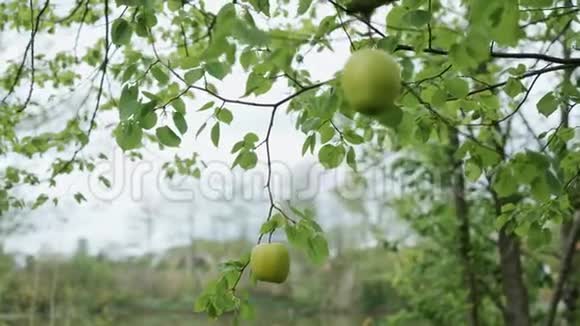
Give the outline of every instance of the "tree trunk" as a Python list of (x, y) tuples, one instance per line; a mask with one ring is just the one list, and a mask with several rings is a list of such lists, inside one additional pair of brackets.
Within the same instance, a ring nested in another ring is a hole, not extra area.
[(459, 145), (459, 141), (456, 133), (452, 132), (450, 136), (450, 157), (452, 169), (452, 186), (455, 208), (455, 212), (458, 224), (459, 255), (463, 265), (463, 279), (468, 292), (468, 308), (467, 315), (468, 325), (475, 326), (480, 325), (479, 318), (479, 312), (480, 300), (476, 277), (473, 265), (472, 247), (470, 233), (469, 207), (465, 197), (465, 182), (461, 162), (457, 162), (453, 156), (455, 151)]
[(526, 287), (523, 280), (523, 274), (521, 262), (521, 254), (519, 241), (515, 235), (506, 231), (504, 227), (499, 233), (498, 249), (500, 256), (500, 263), (502, 282), (504, 294), (506, 298), (506, 307), (505, 324), (511, 326), (527, 326), (531, 325), (529, 313), (528, 300), (528, 295)]
[[(504, 319), (505, 326), (531, 326), (529, 308), (529, 302), (527, 289), (524, 282), (522, 265), (521, 260), (521, 252), (519, 240), (516, 235), (508, 231), (505, 226), (499, 231), (498, 246), (498, 250), (500, 258), (500, 267), (503, 291), (506, 301)], [(495, 205), (496, 217), (501, 214), (501, 208), (502, 204), (496, 193), (492, 190)]]
[(576, 214), (567, 238), (566, 239), (566, 244), (564, 248), (560, 265), (560, 272), (559, 276), (550, 305), (547, 319), (545, 325), (550, 326), (554, 325), (554, 321), (556, 320), (557, 308), (559, 303), (562, 298), (565, 298), (565, 287), (568, 282), (568, 277), (574, 270), (574, 259), (577, 254), (576, 246), (580, 235), (580, 209), (576, 206)]
[[(562, 299), (565, 305), (565, 309), (563, 316), (567, 324), (568, 325), (578, 325), (578, 308), (580, 293), (580, 277), (577, 275), (580, 268), (579, 263), (579, 253), (576, 251), (573, 255), (570, 270), (570, 277), (563, 285)], [(567, 243), (571, 235), (571, 231), (573, 227), (573, 220), (562, 224), (560, 233), (561, 235), (561, 243), (562, 253), (566, 252)], [(565, 107), (560, 111), (561, 115), (561, 124), (563, 128), (569, 127), (569, 115), (568, 108)], [(571, 68), (564, 71), (563, 81), (566, 83), (571, 82), (572, 72)], [(566, 38), (562, 41), (563, 45), (563, 56), (568, 59), (571, 55), (571, 52), (565, 45)], [(572, 1), (566, 1), (566, 5), (573, 5)], [(580, 213), (580, 208), (576, 207), (576, 215)]]

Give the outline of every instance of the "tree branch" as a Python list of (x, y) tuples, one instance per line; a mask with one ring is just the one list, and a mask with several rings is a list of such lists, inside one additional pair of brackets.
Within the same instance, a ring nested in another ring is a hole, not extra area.
[[(95, 107), (92, 113), (87, 132), (87, 139), (90, 140), (90, 136), (93, 130), (94, 130), (97, 113), (99, 109), (103, 91), (105, 78), (106, 78), (108, 64), (109, 58), (110, 42), (109, 37), (110, 32), (109, 29), (109, 0), (104, 0), (105, 12), (104, 11), (105, 23), (105, 55), (101, 67), (102, 73), (97, 93), (97, 97)], [(65, 170), (73, 163), (80, 152), (88, 143), (88, 141), (77, 148), (70, 159), (64, 164), (63, 164), (59, 170), (53, 172), (51, 179)]]
[[(548, 62), (563, 64), (570, 64), (574, 66), (580, 66), (580, 58), (566, 58), (556, 57), (544, 54), (534, 53), (521, 53), (503, 52), (491, 51), (489, 55), (493, 58), (516, 59), (536, 59)], [(363, 17), (349, 12), (346, 7), (339, 4), (334, 0), (326, 0), (337, 8), (351, 15), (371, 29), (374, 32), (382, 37), (386, 37), (386, 34), (384, 33)], [(395, 51), (406, 51), (423, 52), (438, 55), (448, 56), (448, 51), (429, 47), (424, 49), (417, 49), (409, 45), (400, 44), (395, 49)]]
[[(576, 66), (567, 64), (562, 64), (564, 65), (559, 65), (542, 69), (531, 71), (516, 77), (515, 78), (520, 80), (534, 76), (543, 74), (556, 71), (574, 68)], [(481, 88), (469, 92), (467, 96), (478, 94), (486, 91), (490, 91), (506, 85), (508, 80), (502, 82), (494, 84)], [(447, 100), (454, 100), (454, 98), (451, 98)]]
[(27, 45), (24, 52), (22, 60), (17, 70), (16, 75), (13, 82), (10, 87), (8, 93), (4, 96), (0, 102), (0, 104), (5, 104), (8, 98), (15, 90), (15, 88), (19, 81), (25, 65), (29, 51), (31, 52), (31, 83), (28, 96), (23, 105), (19, 108), (18, 112), (22, 112), (28, 104), (32, 95), (32, 91), (34, 86), (34, 75), (35, 71), (34, 66), (34, 41), (40, 25), (40, 21), (42, 16), (48, 8), (50, 0), (46, 0), (43, 6), (34, 20), (33, 12), (32, 1), (30, 6), (31, 16), (31, 36)]
[(193, 89), (201, 91), (206, 93), (222, 101), (227, 103), (244, 105), (256, 107), (263, 107), (272, 108), (277, 107), (283, 104), (308, 91), (317, 89), (327, 84), (335, 79), (332, 79), (303, 87), (294, 93), (276, 102), (270, 103), (256, 102), (248, 101), (226, 98), (208, 89), (208, 88), (195, 85), (191, 85), (186, 82), (185, 79), (170, 66), (162, 61), (159, 62), (164, 66), (177, 78), (181, 81), (187, 86), (181, 93), (177, 95), (173, 98), (167, 101), (166, 105), (177, 98), (180, 97), (190, 90)]
[(527, 100), (534, 86), (539, 78), (542, 74), (537, 74), (534, 79), (530, 85), (527, 89), (524, 96), (515, 109), (511, 112), (500, 119), (487, 123), (473, 123), (467, 125), (469, 126), (492, 126), (497, 125), (509, 119), (517, 113), (519, 112), (519, 111), (523, 106)]

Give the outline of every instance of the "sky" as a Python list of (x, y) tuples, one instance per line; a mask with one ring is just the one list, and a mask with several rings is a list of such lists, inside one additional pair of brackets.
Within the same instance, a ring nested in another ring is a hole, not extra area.
[[(73, 251), (79, 238), (87, 238), (94, 252), (102, 250), (120, 255), (141, 253), (146, 250), (160, 250), (187, 242), (189, 237), (223, 239), (244, 235), (251, 239), (257, 237), (257, 229), (266, 216), (269, 204), (264, 197), (265, 155), (264, 146), (259, 152), (260, 163), (256, 171), (242, 173), (237, 169), (232, 172), (228, 168), (235, 157), (229, 153), (232, 145), (250, 131), (264, 137), (270, 116), (270, 109), (228, 105), (235, 115), (231, 126), (222, 129), (221, 144), (217, 149), (209, 141), (209, 128), (197, 140), (193, 134), (210, 113), (194, 111), (212, 98), (197, 92), (196, 99), (187, 101), (189, 130), (179, 150), (166, 149), (162, 151), (149, 143), (142, 151), (144, 159), (134, 162), (118, 149), (111, 135), (111, 128), (97, 129), (92, 136), (91, 142), (81, 153), (84, 157), (104, 153), (111, 159), (98, 165), (93, 173), (77, 173), (58, 178), (58, 187), (45, 190), (64, 199), (58, 206), (47, 205), (33, 212), (21, 212), (18, 216), (34, 228), (30, 231), (18, 233), (4, 240), (7, 251), (24, 253), (53, 252), (69, 253)], [(273, 187), (276, 198), (282, 200), (297, 196), (306, 177), (315, 190), (305, 196), (317, 201), (321, 206), (320, 215), (327, 226), (362, 222), (364, 217), (348, 211), (339, 205), (331, 191), (347, 177), (344, 169), (327, 173), (316, 163), (316, 158), (309, 154), (303, 157), (301, 151), (304, 135), (294, 128), (295, 117), (280, 112), (277, 116), (271, 138), (272, 159), (276, 177)], [(27, 126), (22, 128), (22, 133), (37, 133), (49, 130), (58, 130), (65, 119), (75, 113), (89, 85), (83, 81), (72, 94), (65, 90), (47, 105), (54, 106), (53, 119), (43, 120), (34, 128)], [(334, 43), (334, 51), (311, 52), (306, 58), (305, 66), (312, 74), (314, 80), (327, 80), (342, 68), (349, 55), (348, 41), (344, 40)], [(164, 181), (161, 165), (177, 154), (184, 158), (194, 152), (198, 153), (209, 166), (199, 182), (177, 180), (170, 184)], [(76, 30), (62, 30), (53, 35), (39, 34), (36, 51), (51, 54), (74, 45)], [(533, 128), (544, 129), (544, 125), (553, 125), (557, 116), (548, 121), (535, 113), (534, 103), (554, 84), (553, 76), (541, 77), (526, 108)], [(27, 41), (26, 35), (5, 31), (0, 36), (0, 62), (21, 56)], [(246, 74), (238, 67), (217, 86), (223, 96), (237, 98), (243, 94)], [(20, 157), (10, 156), (0, 163), (0, 167), (12, 164), (29, 168), (45, 174), (47, 166), (57, 155), (67, 159), (69, 153), (48, 154), (36, 160), (25, 160)], [(104, 28), (102, 23), (84, 28), (79, 41), (78, 51), (91, 44)], [(291, 92), (285, 87), (279, 86), (254, 101), (271, 102), (287, 96)], [(99, 126), (107, 126), (116, 120), (116, 112), (102, 111), (98, 117)], [(97, 180), (102, 173), (113, 181), (112, 190), (104, 189)], [(59, 10), (66, 12), (75, 2), (71, 0), (54, 1)], [(78, 204), (71, 197), (81, 191), (89, 201)], [(395, 223), (388, 223), (394, 225), (389, 232), (400, 235), (405, 228)], [(207, 1), (214, 11), (218, 9), (227, 1)], [(154, 225), (150, 241), (147, 241), (147, 220)], [(320, 17), (333, 9), (326, 4), (319, 12)], [(83, 109), (92, 110), (93, 100)], [(531, 146), (527, 137), (521, 143)], [(380, 216), (376, 210), (370, 215)], [(36, 96), (44, 96), (40, 90)], [(87, 76), (88, 70), (80, 73)]]

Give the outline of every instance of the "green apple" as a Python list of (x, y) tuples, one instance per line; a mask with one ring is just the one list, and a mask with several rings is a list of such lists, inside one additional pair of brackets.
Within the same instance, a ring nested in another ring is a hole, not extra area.
[(251, 252), (250, 264), (252, 273), (255, 278), (260, 281), (276, 283), (283, 283), (288, 277), (290, 266), (289, 252), (285, 245), (278, 243), (265, 243), (256, 245)]
[(344, 95), (348, 103), (358, 112), (371, 115), (376, 115), (381, 114), (394, 107), (394, 103), (401, 91), (401, 74), (400, 67), (394, 58), (384, 51), (375, 49), (363, 49), (353, 53), (345, 65), (342, 74), (341, 82)]

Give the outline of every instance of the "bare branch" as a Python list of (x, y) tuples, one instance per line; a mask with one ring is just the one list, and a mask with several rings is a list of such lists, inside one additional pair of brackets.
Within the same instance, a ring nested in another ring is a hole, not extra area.
[(517, 113), (519, 112), (519, 111), (523, 106), (527, 100), (534, 86), (539, 78), (542, 74), (537, 74), (536, 76), (530, 85), (527, 89), (524, 96), (515, 109), (511, 112), (500, 119), (487, 123), (473, 123), (467, 125), (469, 126), (492, 126), (497, 125), (509, 119)]
[[(518, 79), (523, 79), (551, 72), (568, 69), (571, 69), (575, 67), (574, 65), (562, 64), (564, 65), (559, 65), (542, 69), (530, 71), (526, 73), (514, 78)], [(481, 88), (471, 91), (467, 96), (478, 94), (484, 92), (493, 90), (506, 85), (508, 82), (508, 80), (502, 82), (494, 84)], [(447, 100), (454, 100), (452, 98)]]
[[(110, 32), (109, 29), (109, 0), (104, 0), (105, 12), (104, 11), (105, 21), (105, 55), (101, 67), (102, 72), (98, 90), (97, 93), (97, 97), (95, 107), (92, 113), (87, 132), (87, 139), (90, 140), (90, 136), (93, 130), (94, 130), (97, 113), (99, 109), (103, 91), (105, 78), (106, 78), (108, 64), (109, 58), (110, 42), (109, 37)], [(59, 174), (66, 169), (73, 163), (80, 152), (88, 143), (88, 141), (77, 148), (70, 159), (58, 170), (53, 172), (52, 178)]]
[(18, 84), (26, 62), (29, 51), (31, 52), (31, 65), (32, 69), (31, 74), (31, 83), (28, 96), (24, 103), (18, 111), (20, 112), (24, 110), (29, 103), (34, 85), (34, 41), (40, 25), (40, 21), (42, 16), (48, 8), (50, 0), (46, 0), (46, 1), (34, 20), (33, 12), (32, 1), (30, 6), (31, 14), (31, 36), (27, 45), (24, 52), (22, 60), (17, 70), (16, 75), (12, 84), (9, 89), (8, 93), (4, 96), (0, 102), (1, 104), (5, 104), (8, 98), (15, 90), (16, 85)]

